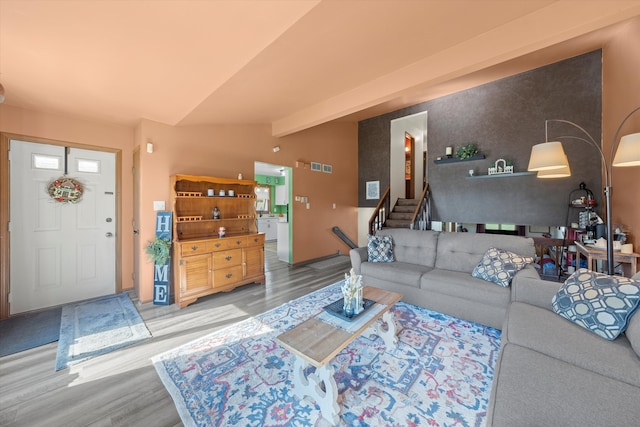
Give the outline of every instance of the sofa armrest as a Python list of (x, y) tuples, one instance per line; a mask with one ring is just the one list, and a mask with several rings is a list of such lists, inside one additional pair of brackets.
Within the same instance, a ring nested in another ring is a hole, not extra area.
[(355, 274), (361, 275), (361, 266), (362, 262), (368, 262), (368, 247), (360, 247), (356, 248), (350, 250), (349, 255), (350, 253), (351, 264)]
[(543, 280), (537, 278), (533, 278), (524, 276), (515, 277), (512, 283), (511, 298), (511, 302), (522, 302), (542, 308), (551, 310), (551, 302), (553, 297), (562, 285), (561, 283)]

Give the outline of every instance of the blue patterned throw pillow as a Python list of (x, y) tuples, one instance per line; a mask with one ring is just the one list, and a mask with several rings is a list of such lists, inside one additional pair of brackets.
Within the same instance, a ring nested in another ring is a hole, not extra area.
[(391, 236), (376, 236), (368, 235), (368, 262), (390, 262), (394, 261), (393, 250), (393, 241)]
[(608, 340), (613, 340), (626, 329), (629, 321), (640, 303), (640, 282), (628, 278), (603, 274), (580, 268), (567, 279), (552, 300), (552, 308), (555, 313)]
[(509, 287), (512, 279), (514, 275), (528, 264), (533, 262), (533, 258), (519, 255), (512, 252), (496, 248), (489, 248), (485, 253), (481, 261), (474, 269), (472, 273), (473, 277), (479, 278), (487, 281), (492, 282), (504, 287)]

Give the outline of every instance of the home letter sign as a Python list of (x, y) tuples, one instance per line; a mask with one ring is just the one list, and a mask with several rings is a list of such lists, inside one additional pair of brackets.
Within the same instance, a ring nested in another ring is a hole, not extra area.
[[(154, 264), (154, 288), (153, 303), (160, 305), (170, 305), (170, 267), (171, 257), (162, 265)], [(171, 241), (172, 221), (172, 212), (157, 212), (156, 225), (156, 237)]]

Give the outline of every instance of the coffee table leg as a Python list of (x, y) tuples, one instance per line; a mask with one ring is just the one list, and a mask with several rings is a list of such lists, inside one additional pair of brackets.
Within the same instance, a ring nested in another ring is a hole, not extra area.
[(398, 342), (396, 326), (393, 315), (390, 311), (386, 311), (379, 320), (370, 326), (365, 332), (365, 334), (372, 334), (377, 335), (382, 338), (388, 348), (396, 349), (398, 345)]
[(334, 370), (330, 363), (328, 363), (316, 369), (314, 373), (305, 376), (305, 369), (310, 365), (301, 358), (296, 356), (294, 364), (294, 393), (299, 399), (303, 399), (307, 396), (315, 400), (321, 411), (322, 417), (333, 425), (337, 425), (340, 419), (339, 414), (340, 409), (337, 402), (338, 396), (337, 386), (334, 376)]

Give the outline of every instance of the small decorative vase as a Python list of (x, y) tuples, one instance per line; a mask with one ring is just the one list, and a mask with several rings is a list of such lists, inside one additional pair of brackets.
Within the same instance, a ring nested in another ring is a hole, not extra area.
[(346, 317), (353, 317), (355, 313), (355, 298), (344, 298), (343, 310)]
[(359, 314), (362, 310), (362, 278), (360, 275), (356, 275), (353, 269), (351, 269), (349, 274), (345, 274), (345, 281), (341, 288), (344, 300), (343, 309), (345, 316), (350, 317)]

